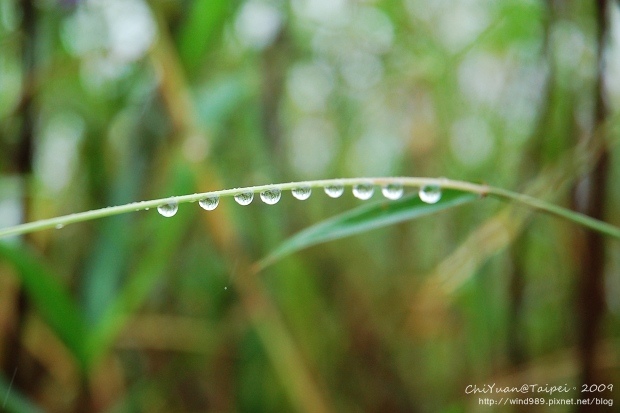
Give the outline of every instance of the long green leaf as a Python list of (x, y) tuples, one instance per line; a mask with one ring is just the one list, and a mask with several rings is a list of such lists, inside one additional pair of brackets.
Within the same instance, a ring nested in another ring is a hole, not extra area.
[(193, 72), (199, 65), (209, 45), (213, 40), (219, 27), (221, 27), (231, 8), (231, 2), (227, 0), (196, 0), (189, 11), (187, 20), (183, 25), (179, 34), (178, 47), (180, 57), (186, 68), (189, 72)]
[(85, 347), (86, 325), (77, 306), (70, 296), (62, 287), (59, 282), (59, 278), (52, 273), (41, 261), (39, 257), (25, 246), (15, 247), (0, 242), (0, 256), (12, 264), (16, 269), (20, 277), (24, 289), (44, 319), (80, 362), (83, 368), (87, 365)]
[[(131, 276), (122, 287), (114, 300), (108, 306), (100, 318), (99, 322), (93, 329), (89, 339), (89, 362), (96, 364), (109, 348), (122, 330), (131, 316), (145, 301), (156, 282), (165, 274), (176, 251), (181, 245), (183, 238), (195, 219), (198, 208), (187, 208), (190, 210), (181, 211), (172, 219), (162, 218), (153, 210), (148, 233), (158, 235), (151, 238), (147, 248), (143, 252), (140, 260), (131, 272)], [(170, 191), (186, 192), (194, 188), (195, 183), (191, 170), (187, 165), (177, 164), (174, 170)]]
[(440, 201), (434, 204), (429, 204), (421, 201), (417, 194), (412, 194), (395, 201), (383, 201), (376, 203), (362, 206), (304, 229), (284, 242), (258, 263), (258, 268), (261, 269), (288, 255), (310, 246), (356, 234), (428, 215), (478, 199), (479, 195), (455, 190), (445, 190)]

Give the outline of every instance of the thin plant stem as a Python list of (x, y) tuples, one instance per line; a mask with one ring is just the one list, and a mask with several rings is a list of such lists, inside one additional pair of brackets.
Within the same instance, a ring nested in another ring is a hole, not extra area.
[(541, 212), (545, 212), (620, 240), (620, 228), (585, 215), (530, 196), (483, 184), (477, 184), (444, 178), (398, 177), (367, 177), (365, 178), (351, 178), (305, 181), (237, 188), (178, 196), (131, 203), (118, 206), (109, 207), (41, 220), (0, 229), (0, 238), (10, 236), (25, 234), (53, 228), (61, 228), (67, 225), (125, 213), (151, 209), (167, 203), (175, 203), (179, 204), (195, 202), (210, 197), (217, 196), (221, 198), (233, 196), (242, 192), (258, 193), (270, 189), (277, 188), (283, 191), (303, 187), (315, 188), (338, 184), (346, 186), (351, 186), (367, 183), (375, 185), (400, 184), (406, 187), (420, 188), (426, 186), (437, 186), (441, 188), (458, 190), (496, 198), (516, 202)]

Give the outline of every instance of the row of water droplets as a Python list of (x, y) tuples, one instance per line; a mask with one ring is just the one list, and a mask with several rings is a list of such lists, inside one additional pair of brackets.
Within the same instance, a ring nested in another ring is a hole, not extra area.
[[(437, 185), (425, 185), (419, 189), (419, 196), (422, 201), (429, 204), (433, 204), (437, 202), (441, 199), (441, 188)], [(353, 185), (352, 192), (355, 197), (362, 200), (368, 200), (374, 195), (375, 187), (372, 182), (366, 182)], [(403, 184), (397, 183), (389, 183), (381, 187), (381, 191), (384, 197), (390, 200), (396, 200), (401, 198), (404, 192)], [(281, 198), (282, 191), (279, 188), (275, 187), (263, 191), (259, 194), (262, 201), (269, 205), (275, 205)], [(323, 187), (325, 193), (332, 198), (338, 198), (344, 194), (345, 187), (342, 183), (334, 182)], [(173, 200), (169, 202), (158, 206), (157, 209), (160, 214), (165, 217), (171, 217), (175, 215), (178, 209), (178, 203)], [(291, 194), (298, 200), (305, 200), (309, 198), (312, 192), (311, 186), (306, 185), (302, 185), (291, 190)], [(199, 205), (204, 209), (210, 211), (216, 209), (219, 203), (219, 196), (215, 195), (211, 195), (199, 200)], [(254, 200), (254, 193), (248, 190), (240, 192), (234, 195), (235, 202), (243, 206), (248, 205)]]

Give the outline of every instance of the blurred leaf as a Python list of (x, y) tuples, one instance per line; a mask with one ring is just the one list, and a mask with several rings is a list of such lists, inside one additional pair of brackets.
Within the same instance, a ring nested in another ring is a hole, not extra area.
[[(448, 294), (452, 294), (474, 276), (489, 259), (511, 244), (522, 231), (533, 214), (530, 210), (514, 208), (514, 205), (510, 205), (478, 226), (457, 249), (441, 261), (428, 277), (427, 284), (431, 286), (441, 284)], [(411, 288), (419, 288), (419, 286), (412, 286)], [(447, 297), (443, 297), (447, 303)]]
[(369, 205), (364, 205), (305, 229), (290, 238), (274, 250), (258, 264), (262, 268), (269, 265), (285, 256), (310, 246), (356, 234), (428, 215), (478, 199), (479, 195), (452, 190), (444, 190), (441, 200), (434, 204), (428, 204), (420, 200), (416, 193), (404, 197), (396, 201), (383, 201)]
[(46, 268), (39, 258), (25, 246), (15, 247), (0, 243), (0, 255), (15, 266), (28, 296), (32, 299), (42, 316), (58, 336), (67, 346), (84, 367), (86, 363), (84, 340), (86, 329), (85, 323), (81, 316), (81, 312), (69, 295), (61, 286), (56, 275)]
[(189, 12), (187, 20), (181, 29), (179, 35), (178, 48), (180, 57), (187, 71), (191, 73), (198, 67), (209, 44), (212, 41), (218, 27), (220, 27), (230, 8), (230, 1), (226, 0), (196, 0)]
[(84, 314), (87, 321), (92, 324), (98, 322), (108, 306), (117, 294), (118, 286), (124, 273), (131, 250), (129, 246), (130, 237), (124, 235), (128, 229), (132, 229), (132, 223), (129, 215), (122, 215), (113, 217), (102, 222), (99, 227), (99, 234), (93, 246), (92, 255), (89, 260), (83, 276), (83, 298)]
[(504, 49), (508, 46), (513, 45), (518, 42), (527, 42), (538, 41), (543, 38), (544, 22), (546, 10), (543, 3), (535, 2), (527, 2), (510, 0), (497, 3), (496, 10), (497, 15), (501, 20), (501, 29), (496, 32), (488, 41), (500, 50)]
[[(104, 219), (98, 226), (98, 234), (93, 245), (83, 273), (82, 294), (85, 318), (91, 325), (96, 324), (117, 295), (123, 277), (127, 270), (127, 263), (132, 252), (131, 245), (131, 235), (135, 226), (135, 218), (127, 214)], [(116, 160), (117, 167), (114, 173), (109, 176), (110, 183), (106, 189), (104, 200), (108, 205), (118, 205), (129, 199), (136, 199), (140, 194), (140, 190), (144, 183), (144, 165), (146, 155), (142, 146), (146, 138), (141, 137), (136, 139), (127, 139), (123, 141), (123, 155)], [(141, 136), (139, 131), (132, 125), (125, 133), (133, 132)]]
[[(148, 247), (141, 256), (131, 274), (130, 278), (122, 288), (115, 301), (108, 307), (94, 333), (89, 344), (91, 361), (96, 361), (106, 350), (126, 324), (127, 320), (144, 302), (155, 284), (165, 272), (173, 260), (175, 251), (179, 248), (185, 234), (194, 220), (198, 209), (197, 205), (191, 212), (183, 208), (172, 218), (164, 218), (152, 211), (152, 219), (149, 223), (148, 233), (153, 235), (148, 237)], [(194, 182), (191, 170), (185, 165), (176, 164), (174, 179), (167, 191), (171, 193), (187, 193), (194, 189)], [(187, 209), (191, 205), (184, 205)]]
[(0, 403), (2, 403), (2, 412), (15, 413), (43, 413), (43, 410), (34, 405), (15, 388), (14, 384), (4, 376), (0, 374)]
[(217, 80), (208, 82), (196, 90), (195, 97), (195, 102), (198, 116), (202, 124), (211, 131), (217, 131), (225, 121), (235, 114), (238, 107), (250, 94), (250, 88), (249, 83), (242, 73), (235, 73)]

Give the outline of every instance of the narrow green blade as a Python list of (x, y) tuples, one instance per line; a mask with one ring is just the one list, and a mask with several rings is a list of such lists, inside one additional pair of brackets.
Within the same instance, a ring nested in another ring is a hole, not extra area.
[(24, 289), (44, 319), (80, 362), (83, 369), (87, 363), (84, 345), (85, 345), (86, 325), (81, 317), (82, 313), (70, 296), (59, 283), (58, 278), (42, 263), (40, 258), (25, 246), (15, 247), (0, 243), (0, 256), (12, 264), (18, 272)]
[(230, 1), (226, 0), (196, 0), (192, 5), (186, 21), (181, 27), (178, 42), (178, 48), (180, 57), (186, 68), (189, 72), (193, 72), (200, 64), (205, 54), (210, 43), (213, 41), (224, 21), (233, 8)]
[[(92, 333), (89, 337), (89, 362), (96, 363), (107, 352), (128, 321), (131, 316), (144, 302), (155, 284), (163, 276), (173, 260), (174, 254), (182, 245), (184, 236), (195, 221), (199, 209), (195, 204), (193, 208), (188, 208), (178, 212), (174, 218), (165, 218), (152, 210), (147, 232), (154, 235), (144, 251), (140, 253), (140, 259), (131, 270), (131, 274), (129, 278), (119, 290), (115, 298), (107, 307), (101, 316), (97, 325), (92, 329)], [(193, 190), (195, 186), (193, 172), (189, 166), (179, 163), (172, 170), (172, 181), (168, 189), (170, 193), (184, 193)]]
[(314, 225), (305, 229), (288, 239), (259, 262), (259, 268), (263, 268), (286, 256), (310, 246), (356, 234), (432, 214), (459, 205), (478, 199), (480, 195), (453, 190), (444, 190), (441, 198), (436, 204), (429, 204), (420, 200), (417, 194), (412, 194), (395, 201), (382, 201), (374, 204), (364, 205)]

